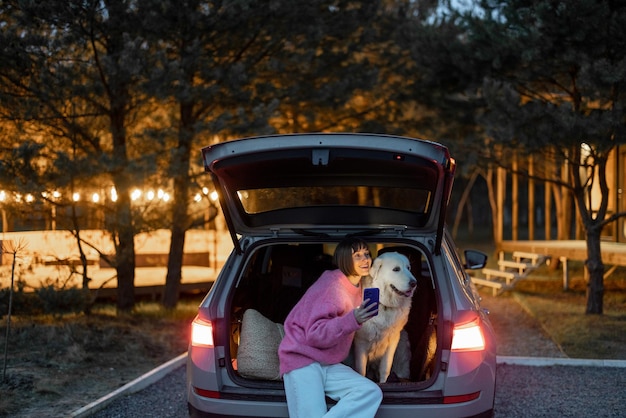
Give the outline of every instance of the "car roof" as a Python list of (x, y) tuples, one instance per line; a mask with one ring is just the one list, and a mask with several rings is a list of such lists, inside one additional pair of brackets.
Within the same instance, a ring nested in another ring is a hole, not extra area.
[(452, 186), (455, 164), (446, 147), (436, 142), (390, 135), (346, 133), (316, 133), (263, 136), (227, 141), (202, 148), (202, 154), (205, 171), (211, 173), (231, 235), (259, 235), (311, 232), (330, 234), (335, 231), (342, 234), (347, 230), (383, 230), (431, 232), (441, 236), (446, 208)]

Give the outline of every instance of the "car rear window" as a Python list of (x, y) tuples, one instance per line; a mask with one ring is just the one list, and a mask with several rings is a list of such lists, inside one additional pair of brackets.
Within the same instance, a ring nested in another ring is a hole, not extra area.
[(241, 190), (237, 193), (246, 214), (256, 214), (286, 208), (344, 205), (367, 206), (409, 211), (418, 214), (425, 214), (430, 210), (431, 200), (431, 194), (429, 190), (414, 188), (401, 188), (358, 186), (349, 186), (313, 187), (301, 186), (297, 187), (265, 188)]

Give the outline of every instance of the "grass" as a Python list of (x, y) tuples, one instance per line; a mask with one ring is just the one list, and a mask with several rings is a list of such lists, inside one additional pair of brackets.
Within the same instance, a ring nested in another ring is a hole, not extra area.
[(517, 299), (541, 324), (546, 331), (568, 356), (574, 358), (626, 359), (626, 268), (618, 269), (604, 281), (603, 315), (586, 314), (586, 283), (583, 277), (582, 265), (572, 271), (570, 266), (570, 285), (568, 290), (564, 290), (560, 271), (551, 271), (547, 268), (542, 268), (535, 274), (521, 281), (516, 285), (515, 294)]
[(176, 310), (166, 310), (156, 303), (138, 303), (132, 314), (117, 315), (114, 305), (97, 305), (89, 316), (81, 314), (20, 316), (12, 317), (10, 337), (5, 342), (6, 316), (0, 326), (0, 346), (4, 351), (5, 343), (8, 349), (6, 376), (0, 375), (0, 416), (26, 417), (31, 416), (63, 416), (91, 402), (186, 351), (188, 342), (189, 326), (197, 311), (200, 299), (182, 301)]

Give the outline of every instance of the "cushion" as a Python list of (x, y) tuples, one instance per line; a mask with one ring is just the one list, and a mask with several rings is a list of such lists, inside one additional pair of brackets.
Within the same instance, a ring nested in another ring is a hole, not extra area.
[(278, 347), (284, 335), (284, 329), (282, 324), (278, 324), (273, 322), (254, 309), (247, 309), (244, 314), (242, 321), (242, 327), (240, 335), (240, 343), (237, 356), (237, 365), (239, 374), (247, 378), (269, 380), (281, 380), (279, 370)]

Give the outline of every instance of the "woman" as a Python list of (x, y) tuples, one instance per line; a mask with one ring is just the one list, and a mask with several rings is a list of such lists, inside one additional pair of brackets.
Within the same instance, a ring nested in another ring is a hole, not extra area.
[[(382, 399), (382, 392), (378, 385), (342, 363), (349, 353), (355, 331), (377, 313), (377, 304), (362, 299), (361, 278), (369, 274), (372, 260), (367, 243), (359, 238), (347, 238), (338, 244), (334, 256), (338, 270), (325, 271), (307, 291), (286, 318), (284, 325), (285, 335), (279, 347), (280, 372), (283, 377), (290, 418), (341, 417), (374, 417)], [(331, 409), (327, 410), (325, 395), (338, 402)]]

